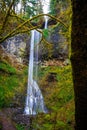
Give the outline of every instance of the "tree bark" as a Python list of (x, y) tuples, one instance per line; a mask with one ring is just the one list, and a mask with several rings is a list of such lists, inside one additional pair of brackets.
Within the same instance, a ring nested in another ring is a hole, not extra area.
[(73, 75), (74, 88), (75, 96), (75, 120), (76, 124), (75, 126), (75, 130), (86, 130), (87, 128), (87, 0), (72, 0), (72, 13), (73, 11), (72, 20), (72, 25), (71, 42), (71, 51), (72, 49), (71, 55), (71, 59)]

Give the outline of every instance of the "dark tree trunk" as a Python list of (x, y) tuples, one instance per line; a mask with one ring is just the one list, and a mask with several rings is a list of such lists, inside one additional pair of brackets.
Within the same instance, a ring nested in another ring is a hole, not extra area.
[(72, 18), (72, 26), (71, 43), (71, 48), (72, 50), (71, 59), (73, 74), (74, 89), (75, 93), (75, 119), (76, 123), (75, 130), (86, 130), (87, 128), (87, 0), (72, 0), (72, 9), (73, 13)]

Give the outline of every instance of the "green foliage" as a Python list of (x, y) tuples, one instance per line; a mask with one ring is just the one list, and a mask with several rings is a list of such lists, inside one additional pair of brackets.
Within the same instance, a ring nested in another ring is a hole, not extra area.
[(0, 71), (5, 71), (6, 73), (15, 74), (16, 73), (16, 69), (14, 68), (9, 64), (5, 62), (0, 62)]
[[(21, 96), (22, 92), (23, 94), (25, 83), (26, 85), (27, 79), (27, 68), (25, 68), (22, 70), (23, 71), (19, 73), (17, 70), (7, 63), (1, 62), (0, 65), (0, 108), (3, 107), (10, 106), (13, 102), (13, 100), (16, 94), (17, 95), (19, 92)], [(23, 82), (20, 82), (21, 81)]]
[(16, 126), (17, 130), (25, 130), (25, 127), (22, 125), (17, 124)]
[(67, 8), (67, 6), (68, 0), (51, 0), (50, 5), (50, 11), (51, 9), (50, 14), (55, 15), (57, 15), (58, 13), (58, 16), (61, 11), (61, 9), (63, 9)]
[[(48, 104), (48, 107), (51, 109), (59, 108), (67, 102), (73, 98), (73, 88), (72, 79), (71, 70), (70, 66), (66, 66), (66, 69), (65, 67), (63, 68), (59, 67), (55, 66), (57, 67), (48, 67), (48, 71), (47, 72), (47, 68), (42, 71), (46, 71), (45, 72), (45, 75), (44, 72), (43, 72), (44, 76), (41, 80), (40, 78), (40, 86), (41, 86), (45, 87), (41, 89), (44, 89), (45, 93), (48, 93), (45, 91), (50, 91), (50, 94), (46, 95), (45, 96), (48, 101), (47, 100)], [(57, 81), (49, 83), (47, 80), (49, 73), (55, 73), (57, 74), (56, 79), (57, 77)], [(50, 103), (51, 101), (51, 105), (50, 107)], [(71, 96), (70, 94), (71, 92)], [(53, 106), (52, 104), (53, 102)], [(41, 74), (42, 76), (42, 73)], [(54, 87), (51, 87), (52, 86)]]
[[(36, 120), (36, 124), (38, 124), (40, 128), (37, 130), (44, 130), (46, 129), (51, 130), (55, 129), (66, 130), (73, 130), (73, 125), (72, 125), (74, 122), (74, 101), (73, 103), (74, 96), (73, 89), (72, 74), (72, 70), (70, 65), (63, 67), (53, 66), (43, 67), (39, 68), (39, 86), (40, 86), (44, 96), (44, 100), (49, 112), (48, 114), (39, 115)], [(52, 81), (52, 80), (50, 81), (48, 80), (49, 74), (50, 73), (56, 73), (56, 80)], [(68, 122), (71, 122), (69, 125)], [(35, 120), (34, 121), (35, 123)]]
[(57, 7), (58, 1), (56, 0), (51, 0), (50, 5), (50, 14), (55, 15), (56, 15), (57, 10), (58, 11), (56, 7)]
[(18, 80), (17, 82), (16, 77), (12, 76), (10, 78), (6, 76), (4, 77), (5, 76), (0, 76), (0, 107), (8, 106), (14, 95), (13, 88), (16, 87), (17, 83), (18, 85)]
[[(47, 108), (48, 108), (48, 113), (46, 114), (42, 114), (44, 113), (39, 114), (33, 118), (32, 123), (32, 129), (43, 130), (47, 129), (48, 130), (57, 130), (55, 129), (62, 130), (73, 130), (74, 128), (74, 98), (73, 89), (72, 74), (72, 70), (70, 65), (62, 67), (60, 66), (53, 66), (43, 67), (39, 67), (39, 76), (38, 83), (43, 93), (45, 103)], [(52, 81), (49, 81), (48, 78), (50, 73), (56, 73), (56, 80)], [(26, 128), (26, 126), (17, 124), (16, 128), (18, 129), (16, 130), (25, 130)], [(27, 67), (22, 73), (25, 75), (27, 75)], [(28, 129), (30, 130), (30, 128)]]
[[(53, 66), (39, 68), (39, 77), (38, 82), (43, 94), (45, 103), (48, 109), (49, 114), (43, 114), (37, 115), (35, 119), (33, 121), (33, 127), (34, 129), (43, 130), (47, 129), (48, 130), (53, 130), (57, 129), (62, 130), (73, 130), (72, 126), (74, 121), (73, 116), (74, 118), (74, 104), (73, 100), (74, 98), (73, 89), (72, 76), (71, 71), (72, 73), (71, 66), (69, 66), (71, 65), (63, 67)], [(1, 62), (0, 65), (0, 107), (5, 107), (10, 106), (13, 101), (13, 99), (18, 93), (19, 95), (23, 94), (24, 88), (27, 82), (27, 68), (24, 68), (20, 74), (17, 70), (7, 63)], [(60, 11), (60, 7), (62, 6), (66, 6), (65, 1), (67, 0), (51, 0), (51, 14), (58, 16)], [(17, 25), (15, 26), (19, 25), (21, 20), (19, 20), (19, 22), (15, 19), (15, 23), (13, 22), (14, 20), (10, 16), (10, 19), (8, 20), (3, 34), (8, 34), (6, 33), (10, 31), (8, 30), (13, 30), (14, 27), (13, 24)], [(67, 23), (68, 26), (69, 24), (70, 19), (68, 19), (70, 15), (70, 7), (68, 6), (67, 10), (64, 9), (61, 13), (59, 17), (63, 20), (64, 23)], [(70, 26), (68, 31), (59, 24), (57, 25), (62, 28), (62, 33), (66, 38), (70, 40)], [(34, 11), (38, 11), (32, 7), (26, 6), (27, 18), (29, 18), (31, 14), (34, 15)], [(50, 81), (49, 83), (49, 73), (56, 73), (56, 80), (54, 81)], [(44, 38), (48, 39), (48, 33), (49, 33), (47, 29), (44, 29), (43, 32)], [(16, 126), (18, 130), (24, 130), (25, 128), (26, 127), (22, 125), (18, 125)], [(0, 23), (0, 28), (2, 28), (3, 22), (2, 24), (2, 19)], [(3, 18), (4, 20), (4, 12), (2, 17), (2, 15), (1, 14), (1, 19)], [(31, 2), (33, 1), (29, 0), (27, 1)], [(49, 53), (46, 53), (46, 57), (48, 54)], [(47, 46), (44, 47), (47, 48)], [(69, 121), (70, 123), (70, 124), (68, 123)]]
[(49, 36), (48, 30), (49, 29), (44, 29), (43, 32), (44, 39), (45, 37), (47, 40), (48, 34)]
[(35, 0), (34, 1), (30, 2), (32, 1), (28, 1), (32, 4), (32, 6), (28, 5), (26, 5), (26, 15), (24, 15), (28, 18), (32, 17), (30, 16), (35, 16), (35, 14), (37, 10), (35, 4), (36, 4)]
[[(74, 104), (73, 100), (74, 98), (73, 91), (72, 74), (72, 70), (70, 65), (62, 67), (61, 66), (57, 66), (39, 67), (39, 76), (38, 83), (42, 91), (44, 98), (45, 103), (48, 110), (48, 113), (46, 114), (39, 114), (33, 118), (32, 123), (32, 129), (43, 130), (47, 129), (48, 130), (54, 130), (58, 129), (63, 130), (73, 130), (74, 118)], [(26, 82), (28, 70), (27, 72), (27, 67), (20, 72), (20, 73), (16, 71), (16, 73), (11, 75), (7, 75), (10, 73), (7, 73), (5, 74), (1, 72), (2, 74), (0, 77), (0, 107), (4, 107), (9, 106), (12, 102), (16, 92), (20, 94), (23, 93), (23, 87), (24, 87)], [(53, 81), (49, 81), (49, 74), (51, 73), (56, 73), (56, 79)], [(26, 128), (26, 126), (17, 124), (16, 126), (17, 130), (25, 130)], [(4, 70), (4, 67), (3, 68)], [(20, 82), (21, 81), (23, 82)]]

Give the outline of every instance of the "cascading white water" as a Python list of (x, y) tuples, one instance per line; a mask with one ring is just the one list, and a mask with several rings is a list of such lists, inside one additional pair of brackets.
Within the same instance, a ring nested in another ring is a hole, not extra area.
[(44, 29), (47, 29), (48, 19), (45, 15), (45, 24)]
[[(50, 9), (50, 0), (43, 0), (42, 2), (43, 12), (44, 14), (48, 14)], [(45, 22), (45, 27), (43, 28), (47, 29), (48, 19), (49, 19), (48, 16), (44, 16)]]
[[(27, 91), (26, 104), (24, 113), (30, 115), (34, 115), (38, 113), (39, 112), (44, 112), (44, 113), (46, 112), (45, 109), (43, 97), (40, 89), (39, 88), (38, 84), (37, 83), (33, 78), (34, 61), (34, 45), (37, 49), (35, 50), (38, 50), (38, 46), (37, 48), (38, 45), (37, 45), (40, 39), (39, 38), (39, 33), (37, 31), (33, 30), (32, 32), (31, 30), (31, 40), (30, 55), (29, 66), (28, 77), (29, 75), (28, 80), (28, 87)], [(38, 56), (38, 54), (36, 57), (36, 61), (34, 62), (37, 62)], [(37, 40), (35, 43), (35, 37), (37, 38), (36, 41)]]
[[(35, 115), (40, 112), (44, 112), (45, 113), (47, 112), (45, 108), (43, 97), (40, 89), (37, 83), (34, 79), (34, 76), (38, 77), (37, 76), (38, 65), (37, 67), (38, 59), (38, 44), (40, 40), (40, 33), (35, 30), (33, 30), (31, 31), (31, 35), (30, 50), (30, 56), (29, 63), (28, 78), (28, 85), (27, 92), (26, 103), (24, 113), (27, 115)], [(49, 0), (43, 0), (43, 11), (44, 13), (48, 13), (49, 12), (48, 8), (49, 10)], [(45, 18), (45, 27), (43, 28), (47, 29), (48, 18), (47, 16), (43, 17)], [(34, 48), (36, 48), (36, 50), (37, 50), (35, 54), (36, 54), (34, 58)], [(36, 68), (36, 72), (34, 74), (33, 70), (34, 72), (34, 67)], [(36, 62), (36, 66), (35, 64)], [(47, 3), (44, 3), (45, 2)]]

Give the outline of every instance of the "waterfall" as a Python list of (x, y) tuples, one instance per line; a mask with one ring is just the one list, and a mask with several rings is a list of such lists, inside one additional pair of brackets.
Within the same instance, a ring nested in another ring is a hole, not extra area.
[(44, 29), (47, 29), (48, 19), (45, 15), (45, 24)]
[[(38, 44), (40, 40), (41, 37), (39, 32), (35, 30), (32, 30), (31, 33), (30, 51), (29, 65), (28, 74), (28, 83), (27, 92), (26, 101), (24, 113), (27, 115), (35, 115), (40, 112), (46, 113), (47, 112), (45, 108), (44, 101), (41, 91), (35, 79), (34, 80), (34, 76), (37, 77), (38, 71)], [(43, 10), (44, 13), (48, 13), (49, 9), (48, 11), (49, 7), (46, 5), (50, 5), (48, 3), (49, 0), (43, 0)], [(45, 18), (45, 27), (43, 28), (47, 29), (48, 18), (47, 16), (43, 17)], [(34, 69), (34, 67), (36, 71), (34, 72), (33, 73)], [(47, 2), (47, 4), (45, 3), (44, 2)], [(46, 12), (44, 12), (45, 9)]]
[[(48, 14), (50, 9), (50, 0), (43, 0), (42, 2), (43, 12), (44, 14)], [(49, 19), (48, 16), (44, 16), (45, 21), (45, 25), (44, 28), (47, 29), (48, 19)]]
[[(36, 65), (34, 63), (34, 46), (38, 52), (38, 44), (40, 39), (39, 38), (39, 33), (37, 31), (33, 30), (31, 32), (30, 52), (29, 68), (28, 73), (28, 86), (27, 91), (26, 104), (25, 108), (24, 113), (28, 115), (35, 115), (40, 112), (44, 112), (44, 113), (46, 112), (45, 109), (43, 97), (40, 89), (39, 88), (38, 84), (37, 83), (33, 78), (34, 77), (33, 74), (34, 66), (34, 64), (36, 68), (36, 72), (37, 70), (38, 54), (36, 51), (36, 56), (35, 61)], [(37, 73), (36, 74), (37, 76)]]

